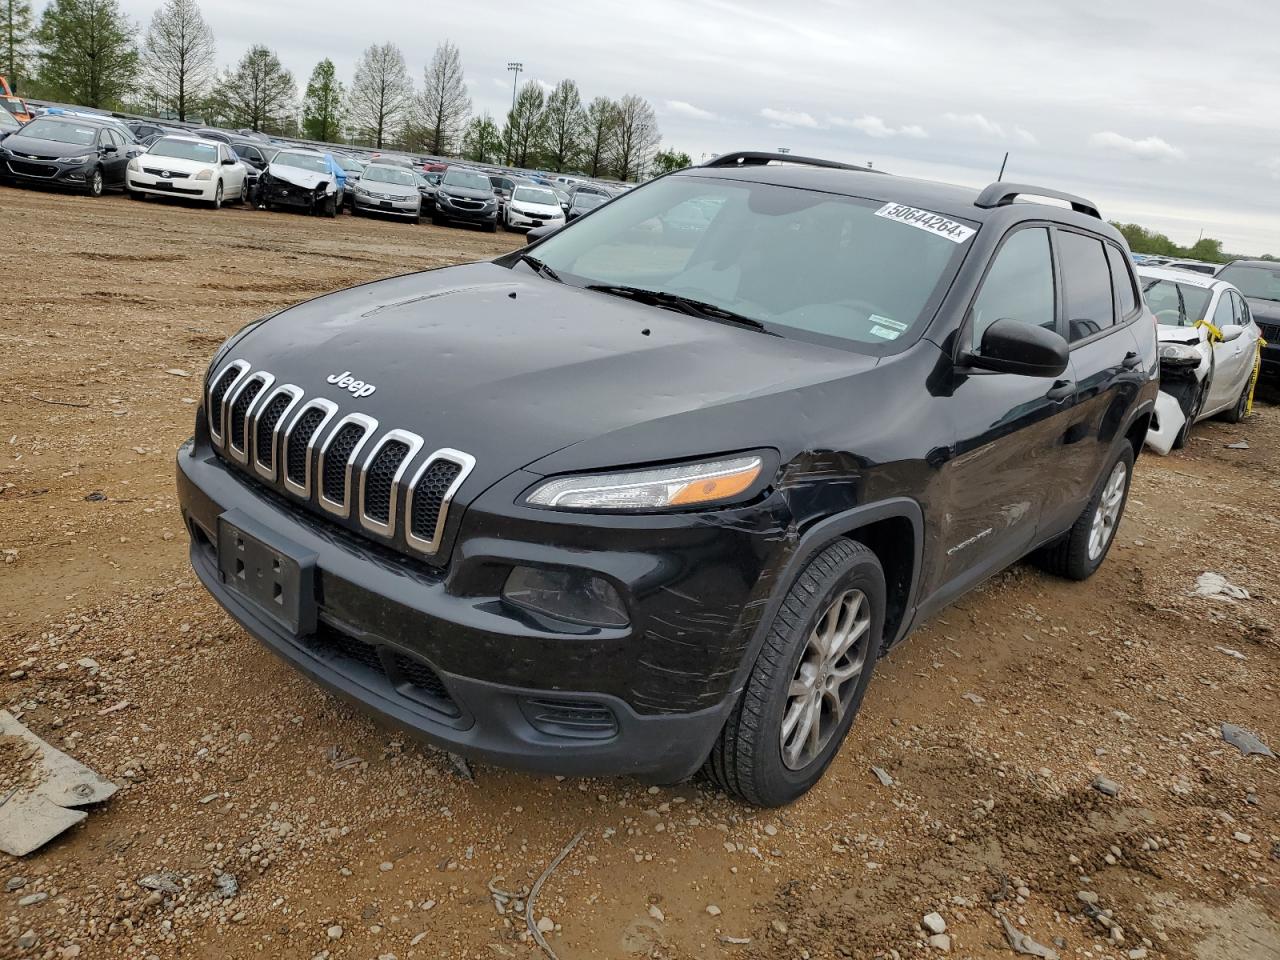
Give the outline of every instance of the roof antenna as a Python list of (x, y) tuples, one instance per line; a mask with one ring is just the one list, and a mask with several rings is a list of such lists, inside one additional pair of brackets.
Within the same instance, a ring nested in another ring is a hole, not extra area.
[(1002, 182), (1003, 176), (1009, 155), (1009, 151), (1006, 151), (1000, 169), (997, 179), (997, 182)]

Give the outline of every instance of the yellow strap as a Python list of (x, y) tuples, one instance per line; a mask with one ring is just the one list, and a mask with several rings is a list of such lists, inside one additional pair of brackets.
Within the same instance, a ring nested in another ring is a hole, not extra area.
[(1257, 342), (1257, 346), (1254, 367), (1248, 387), (1249, 393), (1245, 411), (1246, 417), (1252, 413), (1254, 394), (1260, 374), (1262, 348), (1267, 345), (1267, 341), (1260, 337)]
[(1220, 342), (1224, 339), (1221, 330), (1206, 319), (1202, 319), (1195, 322), (1193, 326), (1197, 328), (1202, 327), (1206, 328), (1209, 332), (1210, 342)]

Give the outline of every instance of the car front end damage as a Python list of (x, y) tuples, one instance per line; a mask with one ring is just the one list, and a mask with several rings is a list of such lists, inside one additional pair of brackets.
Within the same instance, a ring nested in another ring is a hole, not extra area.
[(336, 184), (332, 177), (307, 171), (272, 164), (259, 175), (256, 186), (256, 199), (258, 207), (288, 207), (305, 210), (315, 215), (335, 213), (339, 201)]
[(1146, 445), (1160, 455), (1167, 455), (1174, 447), (1183, 428), (1192, 424), (1202, 408), (1212, 370), (1212, 347), (1204, 328), (1171, 327), (1162, 325), (1159, 331), (1160, 391), (1146, 439)]

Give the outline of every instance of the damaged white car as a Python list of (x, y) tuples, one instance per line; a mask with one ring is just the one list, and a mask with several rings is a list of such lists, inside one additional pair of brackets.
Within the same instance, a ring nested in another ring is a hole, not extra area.
[(336, 176), (324, 154), (309, 149), (287, 149), (276, 153), (258, 179), (256, 200), (258, 207), (270, 210), (279, 207), (292, 207), (304, 209), (311, 213), (332, 218), (337, 216), (342, 194)]
[(1227, 282), (1186, 270), (1156, 267), (1139, 267), (1137, 271), (1145, 300), (1157, 319), (1161, 378), (1161, 389), (1146, 444), (1161, 455), (1184, 446), (1194, 423), (1221, 413), (1229, 422), (1239, 422), (1247, 413), (1257, 359), (1260, 332), (1240, 291)]

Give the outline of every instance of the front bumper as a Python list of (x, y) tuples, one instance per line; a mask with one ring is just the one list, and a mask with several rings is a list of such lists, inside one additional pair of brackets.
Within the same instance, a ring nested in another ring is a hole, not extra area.
[(354, 208), (358, 210), (412, 217), (419, 216), (421, 208), (421, 201), (410, 198), (404, 199), (397, 198), (389, 199), (374, 198), (353, 194), (353, 200)]
[(511, 209), (507, 215), (507, 223), (514, 228), (529, 229), (545, 226), (557, 227), (565, 225), (564, 217), (550, 218), (543, 216), (536, 217)]
[(435, 214), (438, 218), (455, 221), (488, 225), (497, 223), (498, 207), (496, 203), (488, 209), (475, 209), (456, 206), (451, 202), (437, 198), (435, 202)]
[[(771, 578), (762, 573), (770, 554), (768, 533), (729, 523), (718, 531), (695, 523), (636, 535), (650, 545), (646, 554), (626, 535), (611, 537), (615, 550), (601, 549), (587, 561), (620, 585), (632, 611), (632, 626), (620, 629), (573, 627), (528, 615), (501, 600), (502, 562), (583, 563), (582, 529), (557, 537), (481, 511), (456, 540), (448, 569), (435, 570), (349, 533), (262, 488), (198, 441), (184, 446), (177, 457), (179, 501), (191, 541), (192, 567), (211, 594), (250, 633), (311, 678), (441, 747), (502, 766), (567, 775), (627, 775), (668, 783), (690, 776), (703, 763), (740, 689), (745, 657)], [(233, 510), (256, 528), (315, 555), (316, 628), (294, 635), (227, 586), (218, 566), (218, 517)], [(412, 681), (426, 675), (425, 688)]]
[(1280, 378), (1280, 334), (1273, 339), (1267, 336), (1267, 345), (1261, 349), (1261, 376)]
[(215, 194), (216, 184), (215, 180), (199, 181), (189, 178), (166, 179), (138, 171), (129, 171), (126, 176), (126, 187), (128, 191), (148, 194), (176, 196), (212, 202)]
[(96, 160), (77, 164), (70, 164), (53, 161), (20, 159), (6, 153), (0, 160), (0, 174), (10, 180), (79, 188), (84, 186), (96, 165)]

